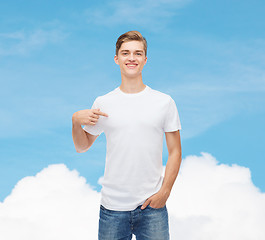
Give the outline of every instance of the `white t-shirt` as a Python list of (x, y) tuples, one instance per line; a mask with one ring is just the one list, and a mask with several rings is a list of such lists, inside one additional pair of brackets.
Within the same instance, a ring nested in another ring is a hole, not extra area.
[(146, 85), (145, 89), (137, 93), (125, 93), (118, 87), (112, 91), (102, 96), (97, 97), (94, 102), (91, 109), (95, 109), (100, 108), (100, 111), (108, 114), (108, 117), (100, 116), (96, 125), (85, 125), (82, 129), (93, 135), (99, 135), (103, 132), (105, 133), (107, 145), (106, 154), (105, 171), (102, 183), (101, 198), (101, 203), (106, 209), (121, 211), (129, 211), (133, 210), (143, 203), (149, 197), (159, 191), (162, 185), (163, 177), (162, 153), (163, 147), (163, 136), (164, 132), (171, 132), (181, 129), (178, 111), (175, 102), (169, 95), (153, 89)]

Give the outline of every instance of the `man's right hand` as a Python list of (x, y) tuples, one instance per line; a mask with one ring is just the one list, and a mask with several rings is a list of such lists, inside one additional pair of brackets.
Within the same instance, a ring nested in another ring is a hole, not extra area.
[(72, 117), (73, 124), (74, 123), (76, 123), (80, 125), (95, 125), (97, 122), (100, 116), (108, 117), (108, 115), (107, 114), (100, 111), (100, 109), (84, 109), (86, 110), (81, 110), (74, 113)]

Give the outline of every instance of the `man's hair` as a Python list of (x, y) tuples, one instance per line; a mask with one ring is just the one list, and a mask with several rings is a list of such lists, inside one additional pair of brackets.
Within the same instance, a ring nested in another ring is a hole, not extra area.
[(118, 53), (120, 48), (122, 44), (122, 43), (132, 41), (138, 41), (142, 42), (144, 46), (145, 56), (147, 56), (147, 43), (146, 39), (142, 36), (140, 32), (136, 31), (128, 31), (120, 36), (117, 40), (116, 45), (116, 54), (118, 57)]

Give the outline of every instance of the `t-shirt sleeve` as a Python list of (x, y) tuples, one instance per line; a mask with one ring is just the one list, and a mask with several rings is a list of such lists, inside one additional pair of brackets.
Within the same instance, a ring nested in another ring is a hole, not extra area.
[(181, 125), (177, 108), (174, 100), (170, 97), (170, 101), (169, 101), (166, 114), (163, 128), (164, 132), (171, 132), (176, 131), (181, 129)]
[[(103, 131), (102, 124), (100, 120), (101, 117), (101, 115), (95, 125), (84, 125), (83, 129), (87, 132), (93, 135), (100, 135)], [(96, 98), (91, 108), (91, 109), (95, 109), (100, 108), (98, 102), (98, 98)]]

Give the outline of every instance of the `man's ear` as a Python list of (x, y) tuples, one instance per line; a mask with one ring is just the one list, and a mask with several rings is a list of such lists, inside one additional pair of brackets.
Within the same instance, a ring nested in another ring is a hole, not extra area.
[(145, 57), (145, 65), (147, 62), (147, 57)]
[(118, 56), (116, 55), (115, 54), (114, 59), (115, 63), (118, 65), (119, 65), (118, 60)]

